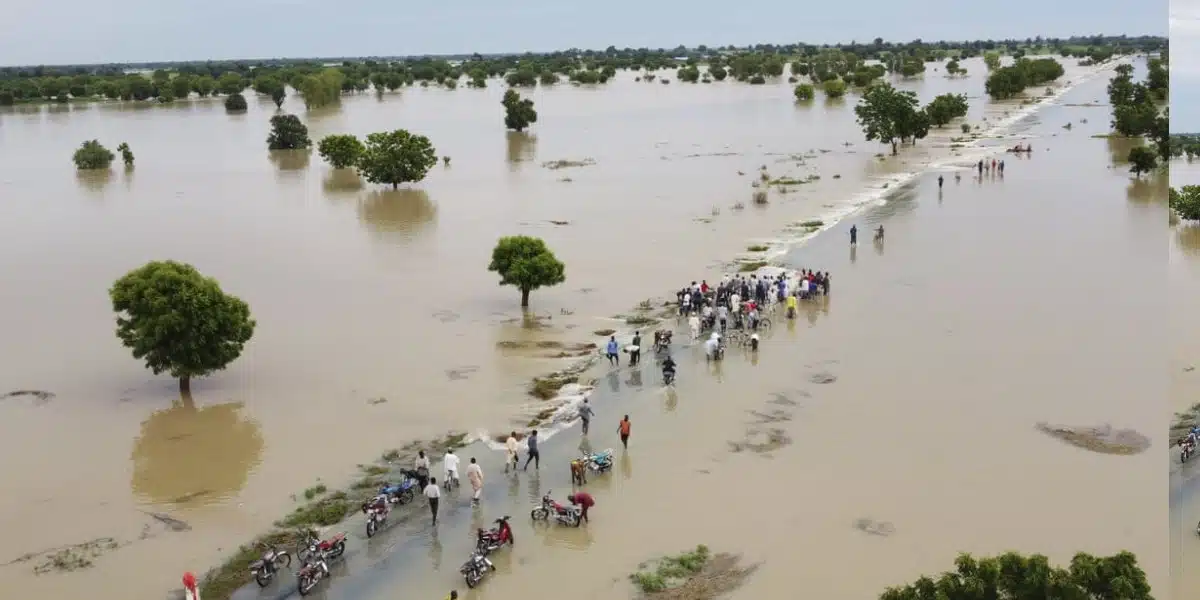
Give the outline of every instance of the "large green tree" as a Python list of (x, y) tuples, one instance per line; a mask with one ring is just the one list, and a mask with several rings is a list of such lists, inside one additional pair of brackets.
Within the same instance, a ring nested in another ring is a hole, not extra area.
[(247, 102), (244, 96), (240, 93), (235, 93), (228, 95), (224, 101), (224, 106), (227, 112), (233, 112), (233, 113), (246, 111), (248, 108)]
[(502, 100), (502, 104), (505, 110), (505, 122), (506, 128), (520, 132), (537, 122), (538, 116), (532, 100), (523, 98), (514, 90), (510, 89), (505, 92)]
[(899, 142), (909, 137), (918, 138), (923, 137), (929, 126), (929, 119), (918, 108), (919, 103), (915, 92), (897, 89), (887, 82), (881, 82), (872, 85), (866, 90), (855, 110), (855, 114), (867, 140), (891, 145), (893, 154), (897, 154)]
[(306, 126), (297, 116), (290, 114), (272, 116), (270, 120), (272, 130), (267, 139), (268, 149), (273, 150), (305, 149), (313, 146)]
[(421, 181), (437, 162), (436, 150), (426, 136), (413, 134), (406, 130), (400, 129), (390, 132), (372, 133), (367, 136), (365, 149), (358, 161), (358, 171), (368, 182), (380, 184), (390, 184), (395, 190), (400, 184)]
[(366, 148), (356, 136), (349, 134), (336, 134), (327, 136), (319, 141), (317, 148), (319, 155), (337, 169), (342, 169), (355, 166)]
[(940, 128), (954, 119), (966, 116), (969, 108), (966, 96), (961, 94), (943, 94), (936, 97), (926, 106), (925, 111), (928, 115), (931, 123), (935, 126)]
[(1169, 206), (1181, 219), (1195, 221), (1200, 221), (1200, 185), (1186, 185), (1179, 188), (1171, 188), (1169, 192)]
[(92, 140), (83, 142), (73, 155), (73, 160), (77, 168), (81, 170), (97, 170), (108, 169), (115, 158), (114, 154), (96, 140)]
[(501, 276), (500, 285), (510, 285), (518, 288), (521, 293), (521, 307), (528, 307), (530, 292), (542, 287), (556, 285), (565, 282), (565, 265), (558, 260), (542, 239), (519, 235), (515, 236), (502, 237), (494, 248), (488, 270), (497, 273)]
[(178, 379), (181, 391), (189, 391), (190, 378), (205, 376), (223, 369), (240, 355), (246, 343), (251, 339), (256, 325), (245, 302), (224, 292), (216, 280), (201, 274), (193, 266), (173, 261), (154, 261), (128, 273), (116, 281), (109, 291), (113, 309), (117, 314), (117, 337), (156, 374), (165, 372)]
[(956, 570), (942, 574), (936, 579), (923, 576), (912, 584), (888, 589), (880, 596), (880, 600), (1153, 600), (1148, 582), (1134, 555), (1128, 552), (1121, 552), (1109, 557), (1098, 557), (1083, 553), (1076, 554), (1067, 568), (1054, 567), (1044, 555), (1023, 556), (1013, 551), (996, 557), (976, 558), (964, 553), (955, 560)]

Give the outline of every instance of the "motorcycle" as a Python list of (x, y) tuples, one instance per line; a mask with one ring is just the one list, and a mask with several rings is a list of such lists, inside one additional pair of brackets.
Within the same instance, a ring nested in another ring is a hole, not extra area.
[(553, 514), (557, 522), (564, 525), (574, 526), (578, 526), (580, 522), (580, 511), (576, 507), (563, 505), (553, 500), (549, 491), (542, 499), (541, 504), (534, 507), (531, 511), (531, 518), (535, 521), (546, 521)]
[(381, 488), (378, 493), (387, 497), (389, 502), (402, 505), (412, 501), (416, 494), (418, 483), (415, 471), (404, 471), (405, 479), (399, 483), (393, 485), (389, 484)]
[(291, 561), (291, 555), (285, 550), (264, 546), (266, 551), (261, 558), (252, 562), (249, 566), (252, 575), (259, 587), (267, 587), (280, 569), (290, 567)]
[(474, 588), (480, 583), (487, 572), (496, 571), (495, 567), (487, 557), (478, 551), (473, 553), (467, 561), (461, 566), (460, 571), (464, 577), (465, 582), (468, 588)]
[(654, 332), (654, 349), (655, 353), (660, 353), (669, 350), (671, 343), (673, 333), (669, 330), (659, 330)]
[(612, 469), (613, 463), (613, 450), (610, 448), (598, 453), (590, 454), (586, 454), (582, 457), (586, 462), (589, 469), (597, 473), (602, 474)]
[(477, 534), (477, 540), (476, 553), (481, 554), (485, 556), (500, 548), (505, 544), (514, 545), (514, 539), (512, 531), (508, 522), (511, 517), (507, 515), (503, 517), (495, 520), (496, 526), (490, 529), (486, 530), (479, 528)]
[(346, 532), (340, 532), (329, 538), (322, 540), (311, 530), (305, 534), (304, 544), (298, 554), (298, 558), (305, 563), (315, 559), (326, 561), (341, 557), (346, 551)]
[(1194, 455), (1196, 446), (1195, 443), (1185, 442), (1180, 443), (1181, 447), (1180, 457), (1181, 463), (1185, 463)]
[(321, 580), (329, 576), (329, 571), (328, 566), (324, 558), (316, 555), (306, 563), (297, 573), (298, 591), (301, 596), (306, 596), (312, 591)]
[(387, 495), (380, 495), (369, 501), (364, 502), (361, 508), (363, 513), (367, 515), (366, 529), (367, 537), (372, 537), (385, 522), (390, 511), (389, 502)]
[(675, 369), (663, 369), (662, 373), (664, 385), (670, 386), (674, 382), (676, 373)]

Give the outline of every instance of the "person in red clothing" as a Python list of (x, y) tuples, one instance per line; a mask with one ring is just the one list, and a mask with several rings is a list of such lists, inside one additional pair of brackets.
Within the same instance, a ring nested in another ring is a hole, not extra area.
[(585, 492), (578, 492), (568, 496), (568, 500), (574, 505), (581, 506), (580, 522), (588, 522), (588, 511), (595, 503), (593, 498)]

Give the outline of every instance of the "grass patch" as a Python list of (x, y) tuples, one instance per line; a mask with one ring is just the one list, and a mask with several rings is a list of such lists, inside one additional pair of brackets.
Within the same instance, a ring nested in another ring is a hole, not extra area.
[(304, 490), (303, 495), (306, 500), (311, 500), (317, 496), (324, 494), (327, 490), (327, 486), (319, 483), (318, 484)]
[(552, 375), (545, 377), (535, 377), (532, 381), (528, 389), (528, 393), (533, 396), (543, 400), (548, 400), (554, 398), (562, 387), (568, 384), (577, 383), (578, 377), (573, 375), (565, 376), (558, 376)]
[(777, 178), (769, 181), (769, 185), (781, 186), (802, 185), (818, 181), (820, 177), (814, 174), (801, 179), (786, 177)]
[(617, 332), (617, 329), (597, 329), (591, 333), (593, 333), (601, 337), (607, 337)]
[(547, 169), (556, 170), (566, 168), (591, 166), (596, 164), (595, 160), (590, 158), (586, 158), (581, 160), (558, 160), (545, 162), (542, 166)]
[(745, 249), (749, 252), (763, 252), (768, 251), (769, 247), (765, 245), (759, 245), (750, 245)]
[(247, 567), (249, 563), (261, 557), (262, 551), (257, 545), (261, 543), (270, 546), (293, 548), (300, 542), (300, 531), (275, 531), (258, 538), (249, 544), (240, 547), (235, 554), (224, 563), (211, 571), (204, 577), (199, 586), (201, 597), (219, 600), (227, 599), (238, 589), (251, 581), (251, 576)]
[(715, 600), (726, 597), (743, 584), (759, 565), (741, 566), (739, 557), (725, 553), (711, 554), (706, 546), (700, 545), (694, 550), (677, 556), (665, 557), (639, 565), (638, 571), (630, 575), (630, 579), (640, 592), (643, 598), (658, 600)]
[(698, 545), (695, 550), (674, 556), (668, 556), (640, 565), (638, 571), (630, 575), (630, 579), (639, 590), (645, 594), (654, 594), (682, 584), (688, 578), (696, 574), (700, 573), (711, 557), (709, 549), (703, 545)]
[(316, 502), (299, 507), (293, 512), (277, 522), (276, 526), (282, 528), (327, 527), (338, 523), (353, 511), (354, 507), (345, 492), (338, 491)]
[(739, 268), (739, 272), (752, 272), (757, 270), (768, 265), (767, 261), (755, 261), (742, 263)]
[(399, 459), (400, 455), (400, 451), (397, 449), (393, 449), (386, 452), (381, 455), (381, 460), (384, 462), (395, 462)]
[(807, 228), (811, 228), (815, 229), (824, 226), (824, 222), (820, 220), (810, 220), (799, 223), (800, 227)]
[(644, 315), (633, 315), (625, 318), (625, 322), (630, 325), (637, 326), (653, 325), (659, 321), (656, 318)]
[(768, 203), (768, 196), (766, 191), (762, 190), (755, 190), (752, 194), (752, 200), (754, 204), (761, 205)]
[(1170, 429), (1170, 440), (1172, 443), (1186, 436), (1190, 429), (1200, 421), (1200, 403), (1191, 406), (1188, 410), (1175, 414)]

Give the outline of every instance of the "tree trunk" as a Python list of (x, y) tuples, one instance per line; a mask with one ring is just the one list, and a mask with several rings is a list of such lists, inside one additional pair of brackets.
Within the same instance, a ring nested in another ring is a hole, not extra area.
[(398, 183), (392, 183), (393, 189), (394, 190), (398, 189)]
[(190, 395), (191, 392), (190, 387), (190, 378), (185, 376), (179, 378), (179, 388), (181, 395)]
[(521, 307), (525, 308), (529, 306), (529, 295), (531, 290), (527, 288), (521, 288)]
[(896, 155), (898, 153), (897, 146), (897, 142), (898, 141), (894, 140), (891, 142), (892, 148), (892, 155)]

